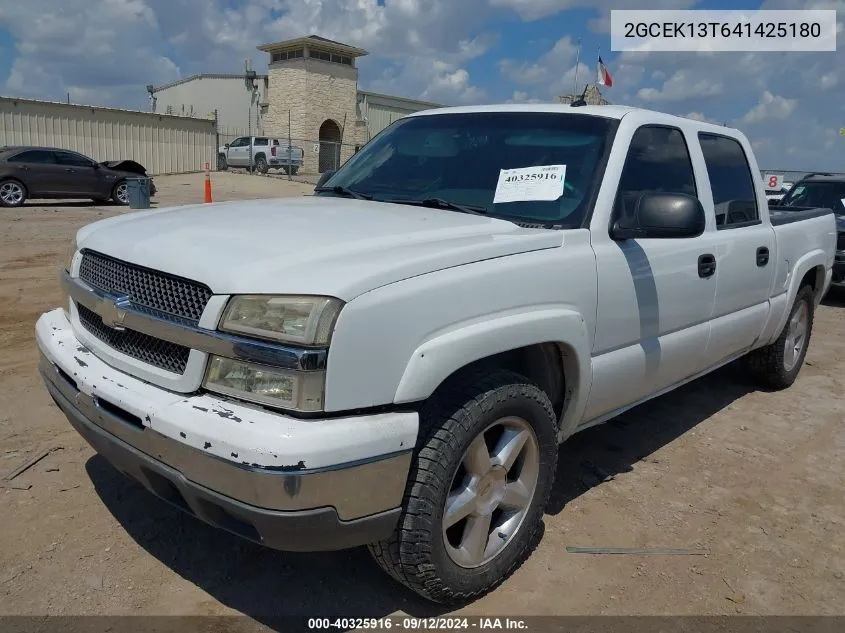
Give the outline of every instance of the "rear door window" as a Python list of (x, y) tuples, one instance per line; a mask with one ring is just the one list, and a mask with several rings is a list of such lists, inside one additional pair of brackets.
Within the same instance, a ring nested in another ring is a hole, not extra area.
[(703, 154), (711, 186), (718, 230), (758, 224), (760, 220), (756, 196), (755, 182), (745, 153), (740, 143), (735, 139), (717, 134), (699, 133), (698, 136)]
[(53, 152), (46, 150), (28, 150), (19, 153), (7, 159), (8, 162), (19, 163), (53, 164), (55, 164), (56, 160)]

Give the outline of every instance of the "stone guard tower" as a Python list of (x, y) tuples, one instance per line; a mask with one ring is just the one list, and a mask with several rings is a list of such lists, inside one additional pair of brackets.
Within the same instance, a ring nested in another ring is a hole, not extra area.
[(290, 137), (293, 144), (302, 147), (304, 151), (303, 171), (313, 173), (336, 169), (366, 141), (366, 123), (359, 120), (357, 109), (357, 58), (369, 54), (365, 50), (313, 35), (259, 46), (258, 49), (269, 54), (267, 111), (264, 117), (265, 133), (283, 139), (288, 137), (288, 124), (290, 120)]

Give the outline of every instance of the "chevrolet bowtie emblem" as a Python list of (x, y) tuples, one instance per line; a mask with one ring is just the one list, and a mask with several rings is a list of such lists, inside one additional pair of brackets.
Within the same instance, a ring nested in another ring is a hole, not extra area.
[(130, 296), (121, 296), (110, 300), (104, 300), (100, 305), (98, 313), (102, 319), (104, 325), (116, 330), (124, 330), (123, 323), (126, 314), (126, 310), (131, 306)]

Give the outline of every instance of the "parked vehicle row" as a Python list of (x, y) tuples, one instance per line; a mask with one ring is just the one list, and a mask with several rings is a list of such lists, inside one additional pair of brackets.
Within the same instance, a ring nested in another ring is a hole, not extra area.
[[(0, 205), (7, 207), (21, 207), (27, 199), (60, 199), (89, 198), (98, 203), (104, 203), (110, 200), (121, 205), (129, 205), (127, 178), (148, 177), (145, 167), (134, 161), (128, 160), (98, 162), (77, 152), (58, 148), (27, 146), (0, 146)], [(150, 196), (155, 195), (156, 190), (154, 182), (150, 177)]]
[(831, 282), (836, 238), (835, 217), (827, 207), (770, 212), (752, 147), (741, 131), (625, 106), (522, 105), (445, 108), (412, 114), (395, 122), (320, 184), (314, 196), (205, 205), (113, 217), (84, 227), (77, 234), (60, 281), (70, 300), (39, 317), (36, 333), (44, 385), (75, 429), (107, 460), (157, 495), (205, 522), (274, 549), (309, 551), (365, 546), (388, 575), (431, 600), (451, 605), (478, 597), (504, 581), (530, 554), (553, 484), (561, 441), (739, 358), (761, 385), (785, 390), (797, 379), (810, 343), (815, 309)]
[(776, 206), (770, 205), (770, 208), (776, 211), (787, 211), (817, 207), (831, 208), (836, 216), (838, 232), (835, 260), (832, 272), (832, 286), (845, 287), (845, 175), (811, 174), (794, 184)]
[(225, 170), (229, 167), (244, 167), (248, 169), (254, 169), (260, 173), (266, 173), (271, 169), (279, 169), (285, 173), (296, 175), (303, 162), (304, 150), (300, 147), (290, 145), (276, 138), (260, 137), (240, 137), (218, 148), (218, 170)]

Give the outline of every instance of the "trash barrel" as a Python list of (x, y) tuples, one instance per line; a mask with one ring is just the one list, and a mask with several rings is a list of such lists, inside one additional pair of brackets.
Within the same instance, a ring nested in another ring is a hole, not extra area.
[(127, 179), (127, 195), (130, 209), (150, 209), (150, 195), (149, 178), (143, 177), (139, 178), (131, 178)]

